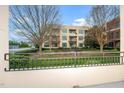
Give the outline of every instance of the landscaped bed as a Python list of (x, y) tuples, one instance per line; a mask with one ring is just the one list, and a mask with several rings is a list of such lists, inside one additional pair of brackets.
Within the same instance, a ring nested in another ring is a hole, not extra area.
[(41, 55), (37, 56), (33, 54), (10, 54), (9, 59), (9, 69), (15, 69), (13, 70), (19, 69), (17, 70), (24, 69), (32, 69), (37, 68), (35, 69), (49, 68), (53, 68), (70, 67), (74, 67), (91, 66), (100, 65), (104, 65), (119, 64), (120, 62), (120, 55), (118, 54), (106, 54), (102, 55), (98, 54), (96, 55), (88, 53), (83, 56), (83, 54), (81, 55), (78, 54), (69, 56), (63, 56), (63, 55), (58, 57), (55, 55), (51, 54), (50, 58), (47, 54), (47, 57)]

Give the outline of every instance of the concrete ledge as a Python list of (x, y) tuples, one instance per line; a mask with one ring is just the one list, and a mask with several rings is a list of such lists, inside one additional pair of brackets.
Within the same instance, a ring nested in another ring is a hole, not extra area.
[(5, 72), (1, 74), (3, 74), (1, 78), (5, 79), (4, 80), (0, 86), (1, 87), (34, 87), (55, 88), (66, 88), (71, 87), (71, 88), (75, 86), (75, 85), (82, 86), (82, 87), (85, 86), (100, 84), (112, 82), (119, 81), (123, 81), (124, 79), (124, 65), (119, 65), (115, 66), (108, 66), (94, 67), (76, 68), (71, 68), (59, 69), (43, 70), (27, 71)]

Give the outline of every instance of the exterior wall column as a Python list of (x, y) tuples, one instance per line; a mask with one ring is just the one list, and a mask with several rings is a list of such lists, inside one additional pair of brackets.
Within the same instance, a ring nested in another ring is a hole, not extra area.
[(115, 41), (113, 41), (113, 48), (116, 48), (115, 43)]
[(3, 87), (5, 84), (6, 79), (4, 78), (6, 78), (5, 75), (4, 68), (8, 68), (9, 66), (9, 62), (4, 60), (4, 54), (9, 52), (9, 48), (8, 41), (9, 41), (8, 36), (8, 16), (9, 18), (8, 6), (2, 5), (0, 5), (0, 13), (1, 11), (0, 16), (0, 87)]
[[(123, 52), (124, 52), (124, 40), (123, 42), (124, 38), (124, 5), (121, 5), (120, 8), (120, 51)], [(124, 56), (124, 54), (124, 53), (121, 53), (121, 56)], [(124, 57), (123, 58), (123, 63), (124, 61)]]
[(60, 32), (58, 34), (58, 48), (60, 48), (61, 44), (60, 46), (61, 38), (60, 40), (61, 35), (60, 37), (61, 29)]
[(77, 34), (77, 42), (76, 40), (77, 47), (76, 45), (77, 49), (79, 46), (78, 41), (79, 43), (79, 38), (78, 40), (79, 36), (79, 29), (76, 29), (76, 34), (77, 32), (76, 36)]
[(70, 48), (70, 40), (69, 35), (70, 35), (69, 33), (69, 29), (67, 29), (67, 36), (66, 34), (67, 38), (67, 48)]
[(4, 68), (8, 68), (9, 66), (8, 61), (5, 61), (4, 59), (4, 55), (5, 53), (9, 53), (9, 48), (8, 41), (9, 43), (8, 32), (8, 23), (9, 11), (8, 6), (2, 5), (0, 5), (0, 13), (1, 11), (0, 16), (0, 72), (5, 70), (4, 69)]
[(59, 35), (60, 33), (60, 49), (62, 46), (62, 31), (61, 29)]

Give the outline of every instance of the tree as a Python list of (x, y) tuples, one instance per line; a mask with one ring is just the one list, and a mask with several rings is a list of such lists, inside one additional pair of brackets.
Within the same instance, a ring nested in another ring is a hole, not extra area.
[(19, 47), (22, 48), (29, 47), (28, 43), (21, 41)]
[(84, 43), (85, 47), (90, 48), (97, 48), (99, 45), (95, 37), (95, 35), (92, 31), (88, 30), (85, 36), (85, 40)]
[(25, 38), (26, 39), (30, 42), (31, 42), (35, 45), (38, 45), (39, 49), (39, 53), (40, 52), (42, 51), (42, 47), (43, 43), (49, 39), (49, 35), (52, 33), (53, 33), (54, 30), (51, 30), (54, 28), (55, 24), (56, 26), (59, 25), (60, 20), (60, 16), (59, 9), (57, 6), (47, 5), (40, 5), (42, 6), (36, 5), (38, 6), (34, 5), (30, 5), (32, 6), (26, 5), (22, 5), (24, 6), (10, 6), (10, 24), (11, 22), (13, 26), (17, 33), (18, 34)]
[[(100, 50), (102, 53), (104, 45), (108, 43), (107, 42), (108, 38), (107, 39), (108, 32), (107, 23), (115, 18), (119, 16), (119, 6), (105, 5), (96, 5), (98, 6), (93, 6), (90, 12), (90, 13), (89, 17), (87, 21), (89, 25), (89, 29), (93, 28), (92, 29), (92, 30), (95, 34), (95, 36), (100, 46)], [(108, 26), (113, 26), (111, 25), (110, 25)]]
[(49, 38), (49, 44), (50, 50), (51, 52), (53, 41), (52, 42), (53, 39), (56, 40), (57, 44), (58, 42), (57, 43), (58, 38), (57, 38), (60, 32), (61, 25), (56, 25), (58, 26), (53, 26), (55, 27), (51, 30), (55, 30), (51, 32), (53, 33), (50, 33)]
[(9, 40), (9, 45), (19, 45), (21, 44), (17, 41), (13, 40)]

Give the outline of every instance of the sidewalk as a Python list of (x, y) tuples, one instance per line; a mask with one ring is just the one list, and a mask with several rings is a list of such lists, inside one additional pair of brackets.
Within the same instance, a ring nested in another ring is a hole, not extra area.
[(94, 85), (83, 87), (79, 87), (82, 88), (124, 88), (124, 81), (119, 81), (117, 82), (106, 83), (104, 84)]

